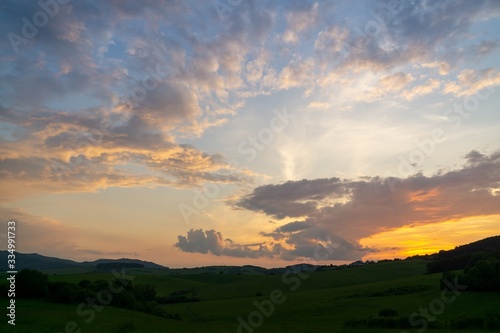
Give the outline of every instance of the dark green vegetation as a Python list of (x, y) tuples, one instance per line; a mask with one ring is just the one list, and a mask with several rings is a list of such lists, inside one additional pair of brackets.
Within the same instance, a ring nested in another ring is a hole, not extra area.
[[(38, 299), (57, 303), (70, 304), (90, 303), (87, 299), (94, 299), (102, 305), (107, 305), (154, 314), (161, 317), (179, 319), (179, 314), (169, 314), (161, 307), (158, 302), (165, 303), (179, 301), (198, 301), (194, 296), (188, 299), (185, 295), (175, 295), (175, 297), (156, 297), (156, 287), (151, 284), (134, 284), (126, 275), (115, 273), (114, 278), (110, 281), (102, 279), (92, 281), (85, 279), (78, 282), (77, 284), (66, 281), (50, 281), (47, 275), (37, 270), (23, 269), (16, 277), (15, 282), (16, 286), (15, 297), (22, 299)], [(0, 288), (1, 295), (9, 295), (9, 288), (7, 284), (2, 284)]]
[[(407, 260), (387, 261), (356, 266), (323, 268), (319, 270), (314, 265), (300, 270), (284, 270), (282, 274), (260, 274), (255, 270), (250, 274), (230, 274), (220, 266), (209, 275), (206, 271), (195, 274), (178, 274), (173, 270), (132, 269), (117, 277), (116, 273), (98, 271), (83, 273), (50, 273), (46, 282), (43, 274), (31, 273), (40, 285), (47, 283), (47, 293), (26, 299), (22, 293), (16, 296), (16, 326), (14, 331), (4, 319), (0, 324), (0, 331), (5, 332), (177, 332), (359, 332), (417, 332), (424, 329), (428, 332), (487, 332), (500, 331), (500, 292), (476, 290), (472, 285), (462, 286), (462, 279), (473, 278), (482, 282), (499, 266), (495, 259), (485, 259), (466, 269), (441, 273), (425, 274), (430, 260), (412, 258)], [(107, 289), (112, 297), (109, 305), (101, 305), (98, 300), (65, 299), (63, 296), (75, 289), (93, 291), (92, 297), (101, 291), (101, 300), (108, 301), (104, 296)], [(163, 312), (150, 314), (139, 308), (125, 308), (115, 302), (124, 298), (134, 302), (155, 302)], [(109, 284), (119, 287), (120, 277), (130, 282), (121, 292), (114, 292)], [(54, 299), (54, 290), (59, 290), (62, 299)], [(0, 276), (2, 282), (6, 276)]]
[(473, 266), (480, 261), (489, 258), (495, 258), (500, 259), (500, 236), (495, 236), (465, 245), (459, 246), (452, 250), (446, 251), (439, 251), (439, 253), (423, 256), (416, 256), (424, 259), (431, 260), (427, 267), (427, 273), (433, 273), (456, 270), (462, 270)]

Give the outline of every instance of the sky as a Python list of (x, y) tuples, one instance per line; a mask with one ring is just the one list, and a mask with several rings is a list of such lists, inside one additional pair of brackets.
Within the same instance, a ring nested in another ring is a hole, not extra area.
[(6, 0), (0, 4), (0, 210), (0, 249), (7, 248), (7, 221), (16, 220), (16, 250), (82, 261), (103, 258), (138, 258), (173, 267), (191, 267), (207, 265), (254, 265), (274, 267), (301, 263), (335, 264), (426, 254), (500, 234), (500, 1), (269, 1), (265, 0), (143, 1)]

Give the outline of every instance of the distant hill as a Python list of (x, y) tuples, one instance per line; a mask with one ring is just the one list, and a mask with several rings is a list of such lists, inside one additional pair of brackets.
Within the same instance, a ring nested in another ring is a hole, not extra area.
[(454, 249), (446, 251), (443, 250), (431, 255), (425, 256), (426, 258), (434, 260), (427, 265), (427, 272), (430, 273), (465, 269), (467, 267), (471, 267), (476, 263), (481, 260), (488, 257), (493, 257), (500, 258), (500, 236), (494, 236), (464, 245), (458, 246)]
[(442, 259), (451, 258), (463, 255), (466, 255), (478, 252), (484, 252), (488, 253), (500, 251), (500, 236), (494, 236), (490, 237), (464, 245), (458, 246), (455, 249), (446, 251), (441, 251), (435, 255)]
[(132, 264), (143, 265), (144, 268), (163, 269), (167, 268), (167, 267), (151, 262), (139, 260), (137, 259), (131, 259), (123, 258), (121, 259), (100, 259), (93, 261), (89, 262), (89, 261), (82, 262), (81, 265), (86, 266), (97, 267), (97, 265), (112, 264), (121, 264), (119, 263)]
[[(44, 256), (36, 253), (28, 254), (20, 253), (16, 252), (16, 268), (18, 271), (26, 268), (40, 270), (59, 269), (81, 267), (97, 267), (98, 264), (100, 268), (112, 267), (116, 268), (120, 266), (120, 262), (127, 265), (125, 266), (132, 267), (134, 263), (136, 267), (140, 267), (158, 269), (166, 269), (168, 268), (155, 263), (136, 259), (101, 259), (89, 262), (89, 261), (82, 262), (82, 263), (70, 260)], [(0, 269), (3, 271), (7, 271), (7, 265), (8, 251), (0, 251)], [(112, 265), (105, 265), (103, 264), (114, 264)]]
[[(35, 253), (29, 254), (15, 252), (16, 270), (20, 271), (22, 269), (28, 268), (40, 270), (55, 269), (78, 267), (80, 263), (71, 260), (61, 259), (53, 257), (49, 257), (41, 255)], [(7, 251), (0, 251), (0, 267), (2, 271), (7, 271), (7, 260), (9, 252)]]

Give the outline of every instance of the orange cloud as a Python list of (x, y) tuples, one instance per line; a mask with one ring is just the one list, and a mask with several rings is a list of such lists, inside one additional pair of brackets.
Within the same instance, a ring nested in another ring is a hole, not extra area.
[(14, 126), (23, 126), (27, 133), (15, 141), (5, 141), (0, 150), (0, 181), (14, 185), (8, 191), (3, 185), (0, 197), (8, 197), (11, 190), (13, 196), (23, 196), (29, 193), (25, 188), (31, 188), (32, 193), (39, 192), (60, 192), (93, 191), (114, 186), (122, 187), (167, 185), (177, 187), (196, 186), (206, 182), (247, 182), (250, 176), (230, 165), (221, 154), (207, 154), (190, 145), (177, 144), (157, 126), (138, 116), (122, 116), (112, 110), (108, 115), (104, 109), (94, 110), (92, 115), (81, 115), (73, 113), (53, 112), (46, 112), (36, 117), (23, 116), (12, 112), (6, 112), (4, 116), (6, 122)]

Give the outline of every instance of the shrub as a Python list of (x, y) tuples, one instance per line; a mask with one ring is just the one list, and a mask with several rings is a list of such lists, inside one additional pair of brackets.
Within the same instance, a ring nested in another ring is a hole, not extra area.
[(50, 282), (48, 285), (49, 295), (49, 299), (55, 302), (68, 304), (76, 301), (77, 293), (77, 287), (67, 282)]
[(468, 317), (462, 316), (464, 317), (458, 317), (452, 320), (451, 324), (451, 328), (458, 329), (480, 329), (484, 328), (484, 319), (480, 317)]
[(149, 301), (151, 302), (146, 303), (145, 308), (145, 312), (155, 315), (167, 318), (170, 318), (171, 316), (167, 314), (165, 310), (163, 310), (159, 304), (154, 301)]
[(395, 310), (390, 308), (386, 308), (379, 311), (378, 315), (382, 317), (394, 317), (398, 316), (398, 312)]
[(443, 290), (448, 291), (449, 289), (449, 284), (453, 285), (453, 281), (454, 281), (456, 277), (455, 273), (447, 271), (446, 271), (442, 273), (442, 276), (440, 282), (440, 290)]
[(30, 269), (23, 269), (17, 274), (16, 279), (16, 297), (17, 295), (21, 298), (42, 298), (48, 295), (48, 276), (39, 271)]
[(86, 280), (82, 280), (78, 282), (78, 287), (83, 288), (87, 288), (92, 282), (90, 280), (84, 279)]
[(152, 301), (155, 299), (156, 293), (156, 289), (154, 285), (150, 284), (135, 284), (133, 288), (133, 293), (136, 299), (148, 302), (148, 301)]
[(500, 313), (496, 313), (498, 314), (487, 314), (485, 320), (485, 325), (487, 329), (492, 330), (500, 330)]

